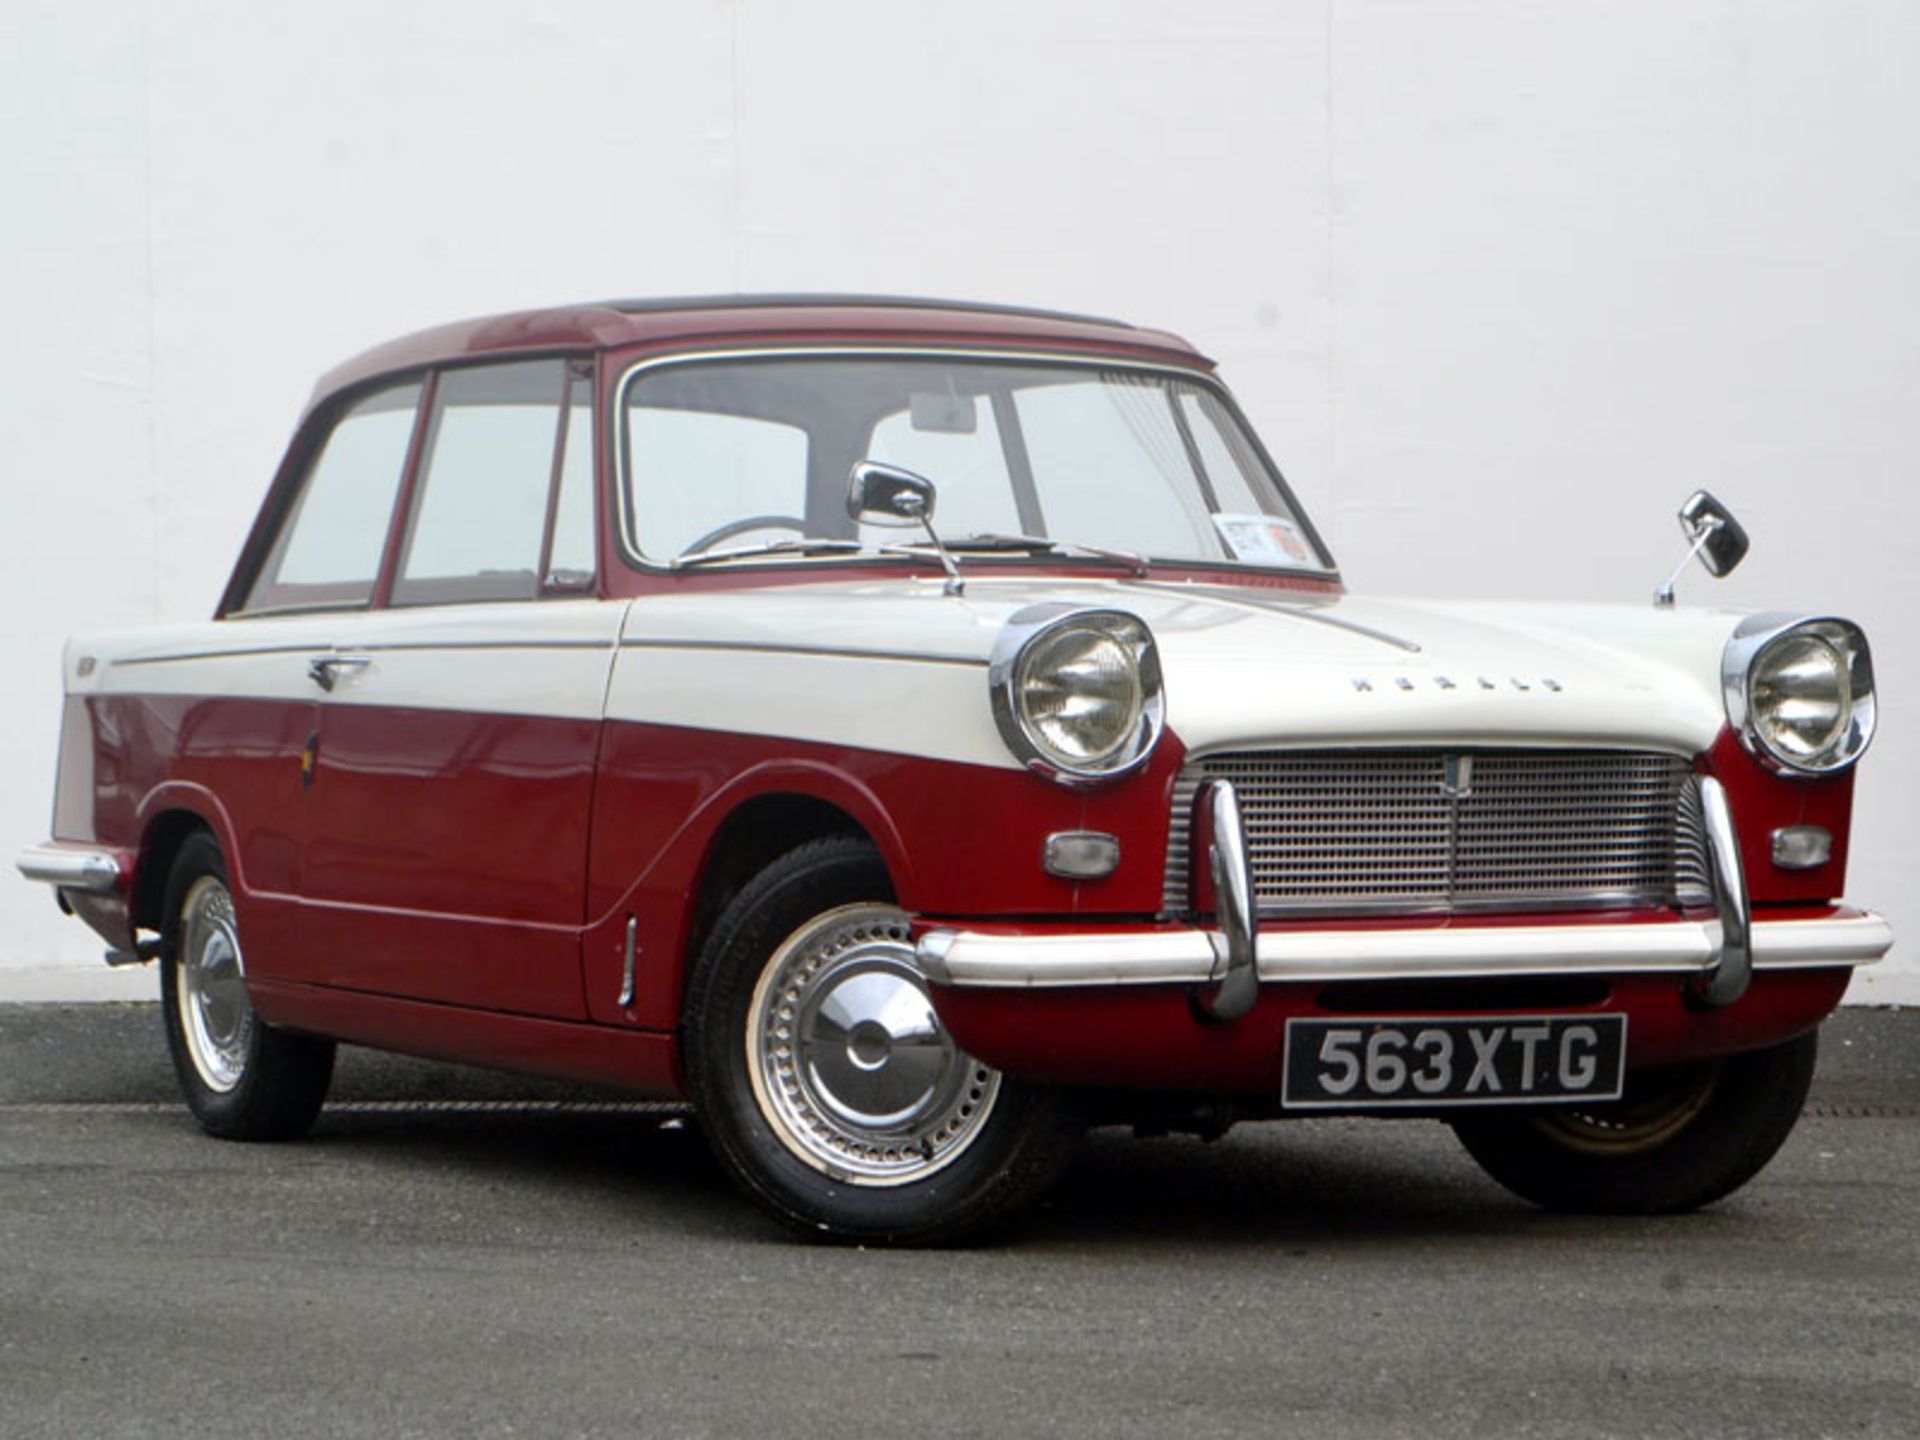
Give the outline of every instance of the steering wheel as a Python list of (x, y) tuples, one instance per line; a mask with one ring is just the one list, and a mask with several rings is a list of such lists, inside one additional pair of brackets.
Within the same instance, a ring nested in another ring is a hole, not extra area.
[(705, 550), (718, 542), (755, 529), (766, 528), (789, 529), (802, 534), (806, 532), (806, 523), (802, 518), (773, 514), (761, 514), (734, 520), (703, 533), (680, 551), (679, 556), (691, 555)]

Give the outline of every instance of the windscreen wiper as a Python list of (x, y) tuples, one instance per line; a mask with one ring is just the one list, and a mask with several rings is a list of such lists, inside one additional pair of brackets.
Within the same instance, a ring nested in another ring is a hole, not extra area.
[(1150, 573), (1150, 560), (1142, 554), (1041, 537), (999, 532), (978, 532), (964, 537), (944, 539), (947, 548), (956, 551), (1023, 552), (1034, 554), (1076, 555), (1103, 560), (1130, 568), (1137, 576), (1144, 577)]
[(809, 537), (766, 542), (755, 545), (703, 551), (677, 556), (669, 562), (669, 568), (675, 571), (722, 561), (766, 555), (793, 554), (802, 555), (858, 552), (865, 547), (858, 540)]

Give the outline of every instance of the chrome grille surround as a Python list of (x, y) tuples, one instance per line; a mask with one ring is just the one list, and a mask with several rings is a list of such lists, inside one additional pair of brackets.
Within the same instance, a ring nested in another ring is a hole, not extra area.
[(1189, 834), (1194, 796), (1204, 779), (1223, 778), (1236, 786), (1261, 914), (1402, 913), (1710, 904), (1712, 892), (1699, 801), (1690, 762), (1680, 756), (1636, 751), (1458, 748), (1222, 751), (1188, 761), (1175, 785), (1162, 908), (1171, 915), (1189, 910)]

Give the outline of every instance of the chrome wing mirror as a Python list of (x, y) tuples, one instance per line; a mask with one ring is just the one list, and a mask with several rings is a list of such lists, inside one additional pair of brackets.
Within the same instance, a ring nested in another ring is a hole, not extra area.
[(1680, 525), (1691, 544), (1675, 570), (1655, 591), (1654, 604), (1658, 607), (1671, 607), (1674, 602), (1674, 587), (1680, 575), (1696, 556), (1713, 577), (1721, 578), (1732, 572), (1747, 555), (1750, 543), (1746, 532), (1729, 510), (1708, 491), (1696, 490), (1677, 511)]
[(907, 469), (864, 459), (852, 467), (847, 505), (848, 513), (857, 523), (890, 527), (922, 527), (947, 574), (945, 594), (961, 595), (965, 585), (955, 561), (940, 541), (931, 523), (935, 507), (936, 489), (932, 481)]

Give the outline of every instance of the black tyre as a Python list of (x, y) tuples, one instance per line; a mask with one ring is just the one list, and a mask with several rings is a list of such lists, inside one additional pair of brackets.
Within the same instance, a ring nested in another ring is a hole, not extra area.
[(1779, 1046), (1692, 1065), (1630, 1076), (1621, 1101), (1587, 1107), (1477, 1113), (1451, 1122), (1463, 1145), (1490, 1176), (1523, 1198), (1550, 1209), (1592, 1213), (1679, 1213), (1709, 1204), (1740, 1188), (1768, 1163), (1791, 1132), (1803, 1106), (1814, 1069), (1818, 1038), (1811, 1033)]
[(886, 870), (871, 846), (859, 837), (829, 837), (804, 844), (769, 865), (745, 886), (720, 914), (690, 976), (682, 1025), (685, 1075), (709, 1142), (722, 1164), (749, 1195), (781, 1220), (811, 1238), (898, 1244), (945, 1244), (976, 1233), (1028, 1202), (1058, 1173), (1078, 1134), (1055, 1094), (1004, 1077), (958, 1050), (934, 1014), (915, 961), (906, 916), (894, 906)]
[(247, 996), (243, 958), (223, 856), (212, 836), (200, 832), (185, 841), (176, 858), (166, 886), (162, 956), (162, 1008), (173, 1065), (189, 1107), (203, 1129), (219, 1137), (243, 1140), (287, 1139), (305, 1133), (319, 1113), (331, 1081), (334, 1043), (281, 1031), (260, 1022)]

